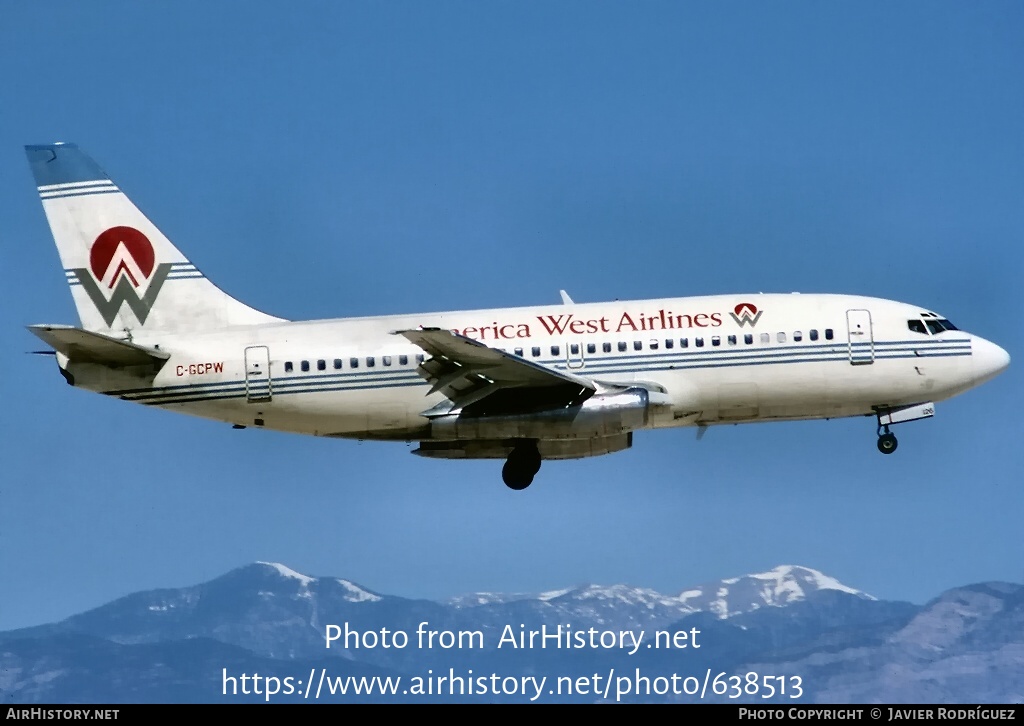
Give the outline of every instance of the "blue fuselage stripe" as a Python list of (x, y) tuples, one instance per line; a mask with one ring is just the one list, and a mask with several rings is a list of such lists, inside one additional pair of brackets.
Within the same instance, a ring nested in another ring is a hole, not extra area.
[[(767, 352), (728, 356), (727, 351), (703, 351), (721, 355), (681, 356), (677, 354), (645, 355), (641, 361), (634, 356), (598, 362), (591, 360), (585, 370), (596, 374), (639, 373), (673, 370), (686, 370), (819, 362), (850, 362), (849, 350), (844, 346), (832, 351), (833, 346), (817, 346), (818, 351)], [(302, 375), (285, 374), (272, 379), (270, 385), (273, 396), (336, 391), (365, 391), (385, 388), (428, 385), (414, 369), (403, 369), (338, 373), (326, 372)], [(148, 404), (169, 404), (241, 398), (246, 397), (246, 382), (237, 380), (108, 391), (109, 395)], [(873, 358), (883, 360), (971, 356), (969, 341), (960, 340), (940, 349), (924, 350), (890, 348), (885, 350), (876, 349)], [(564, 371), (567, 367), (564, 358), (540, 362)], [(266, 391), (267, 380), (252, 382), (253, 390)], [(866, 354), (862, 360), (872, 360)]]

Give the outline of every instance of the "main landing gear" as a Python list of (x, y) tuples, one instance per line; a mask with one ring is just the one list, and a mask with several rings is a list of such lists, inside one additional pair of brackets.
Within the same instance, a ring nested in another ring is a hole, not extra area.
[(517, 443), (510, 454), (502, 470), (503, 481), (511, 490), (523, 490), (530, 485), (541, 466), (542, 460), (535, 441), (524, 440)]

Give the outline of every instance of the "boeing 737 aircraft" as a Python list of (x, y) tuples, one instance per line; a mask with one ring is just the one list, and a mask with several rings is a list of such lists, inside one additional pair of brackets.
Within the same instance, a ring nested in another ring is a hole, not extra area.
[(71, 385), (127, 400), (234, 424), (329, 437), (420, 442), (414, 454), (439, 459), (504, 459), (503, 480), (512, 490), (528, 487), (545, 459), (574, 459), (629, 449), (634, 431), (655, 428), (755, 422), (863, 416), (876, 417), (878, 450), (889, 455), (898, 447), (891, 425), (933, 416), (936, 403), (990, 380), (1009, 365), (1009, 355), (995, 344), (957, 329), (946, 317), (916, 305), (875, 298), (827, 294), (747, 294), (576, 304), (563, 292), (561, 305), (292, 322), (260, 312), (221, 291), (184, 257), (93, 160), (71, 143), (25, 147), (82, 325), (32, 325), (29, 330), (53, 348), (62, 375)]

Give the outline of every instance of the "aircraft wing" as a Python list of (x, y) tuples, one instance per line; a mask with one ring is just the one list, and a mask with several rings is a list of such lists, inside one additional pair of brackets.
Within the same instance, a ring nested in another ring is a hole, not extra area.
[[(518, 388), (518, 403), (532, 407), (546, 407), (566, 405), (591, 395), (598, 389), (593, 381), (562, 370), (552, 369), (488, 346), (480, 342), (444, 329), (434, 328), (395, 331), (431, 355), (417, 370), (432, 385), (429, 393), (440, 392), (458, 408), (465, 408), (492, 397), (500, 391)], [(505, 400), (504, 407), (515, 406), (515, 400)]]
[(169, 353), (144, 347), (101, 334), (70, 326), (56, 325), (28, 325), (28, 330), (60, 353), (68, 357), (71, 361), (94, 363), (116, 368), (149, 364), (159, 367), (170, 357)]

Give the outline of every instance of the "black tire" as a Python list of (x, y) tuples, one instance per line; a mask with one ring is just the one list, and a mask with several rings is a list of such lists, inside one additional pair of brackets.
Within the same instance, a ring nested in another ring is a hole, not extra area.
[(512, 450), (502, 470), (503, 482), (510, 488), (517, 491), (525, 489), (530, 485), (541, 466), (542, 460), (536, 443), (532, 441), (523, 441)]
[(531, 477), (536, 475), (539, 471), (541, 467), (542, 459), (535, 444), (527, 448), (523, 449), (521, 453), (521, 458), (522, 466), (531, 472)]
[(898, 444), (897, 440), (894, 434), (890, 433), (882, 434), (878, 439), (877, 446), (879, 451), (884, 454), (891, 454), (896, 451)]
[(520, 491), (526, 489), (533, 481), (534, 475), (529, 468), (523, 466), (521, 459), (513, 454), (509, 458), (504, 465), (502, 471), (502, 477), (506, 486), (515, 491)]

